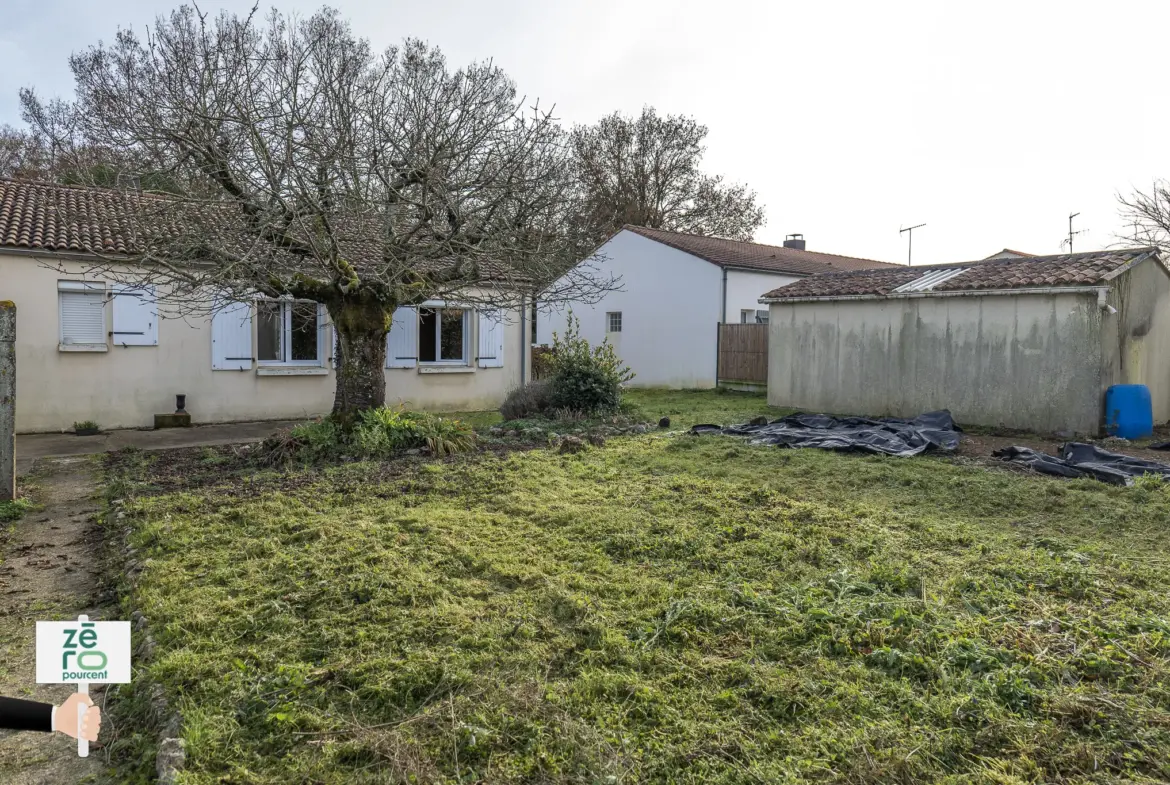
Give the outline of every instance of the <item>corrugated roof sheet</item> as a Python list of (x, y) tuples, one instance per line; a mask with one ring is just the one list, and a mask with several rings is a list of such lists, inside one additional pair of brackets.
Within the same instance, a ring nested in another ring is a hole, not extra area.
[(963, 267), (954, 269), (939, 269), (933, 270), (913, 281), (898, 287), (894, 291), (898, 293), (911, 292), (930, 291), (945, 281), (964, 272), (968, 268)]
[(766, 293), (761, 299), (776, 301), (813, 298), (827, 299), (863, 296), (895, 296), (911, 292), (898, 290), (924, 278), (932, 272), (962, 270), (957, 274), (938, 281), (926, 292), (997, 290), (1089, 286), (1103, 284), (1130, 265), (1148, 257), (1158, 258), (1154, 248), (1137, 248), (1045, 256), (995, 259), (945, 265), (887, 268), (816, 275)]

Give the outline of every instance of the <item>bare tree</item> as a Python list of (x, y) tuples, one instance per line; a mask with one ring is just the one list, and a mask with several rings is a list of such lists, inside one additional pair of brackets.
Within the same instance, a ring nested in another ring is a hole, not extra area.
[(625, 224), (746, 240), (764, 223), (764, 208), (756, 203), (756, 194), (741, 184), (726, 184), (721, 176), (710, 176), (699, 171), (708, 128), (689, 117), (677, 115), (660, 116), (649, 106), (636, 119), (615, 113), (590, 126), (579, 126), (572, 131), (576, 175), (585, 201), (584, 228), (600, 241)]
[(58, 100), (45, 103), (36, 100), (30, 91), (22, 91), (27, 129), (17, 129), (7, 125), (0, 126), (0, 176), (72, 184), (86, 184), (115, 185), (119, 172), (138, 167), (110, 149), (98, 147), (81, 138), (74, 124), (74, 105)]
[(1170, 251), (1170, 181), (1160, 179), (1154, 181), (1148, 191), (1135, 189), (1130, 196), (1118, 194), (1119, 212), (1128, 231), (1119, 236), (1119, 240), (1130, 246), (1151, 246), (1163, 251)]
[(31, 131), (18, 129), (4, 124), (0, 129), (0, 176), (30, 179), (48, 179), (47, 156), (43, 139)]
[[(386, 338), (395, 308), (448, 297), (504, 309), (539, 289), (543, 298), (594, 301), (617, 282), (597, 277), (594, 266), (575, 267), (565, 279), (565, 267), (582, 258), (583, 240), (569, 229), (576, 210), (567, 137), (547, 110), (527, 105), (505, 73), (488, 61), (452, 71), (439, 51), (413, 39), (378, 54), (331, 8), (302, 19), (279, 14), (211, 17), (185, 5), (157, 22), (144, 40), (123, 29), (111, 46), (98, 45), (71, 58), (77, 93), (69, 111), (42, 125), (63, 128), (86, 145), (111, 150), (145, 174), (166, 179), (179, 198), (127, 193), (139, 259), (174, 303), (208, 302), (208, 292), (239, 299), (257, 295), (311, 300), (326, 305), (340, 341), (334, 414), (350, 419), (355, 411), (384, 404)], [(26, 117), (51, 116), (50, 108), (30, 92), (24, 95)], [(120, 261), (102, 260), (106, 274), (117, 279)]]

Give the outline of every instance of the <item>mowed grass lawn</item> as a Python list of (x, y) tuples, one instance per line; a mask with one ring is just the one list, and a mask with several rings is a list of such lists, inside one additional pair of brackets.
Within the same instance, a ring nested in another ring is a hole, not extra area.
[[(653, 434), (620, 439), (571, 457), (545, 450), (299, 472), (223, 477), (210, 484), (159, 493), (150, 489), (153, 456), (126, 460), (115, 492), (125, 495), (143, 569), (128, 601), (147, 616), (158, 645), (138, 678), (159, 683), (181, 712), (189, 762), (182, 783), (396, 783), (1152, 782), (1170, 779), (1170, 491), (1146, 484), (1130, 489), (1022, 475), (939, 458), (898, 459), (750, 446), (729, 438)], [(633, 397), (649, 417), (669, 412), (677, 423), (739, 419), (763, 411), (762, 397), (642, 392)]]

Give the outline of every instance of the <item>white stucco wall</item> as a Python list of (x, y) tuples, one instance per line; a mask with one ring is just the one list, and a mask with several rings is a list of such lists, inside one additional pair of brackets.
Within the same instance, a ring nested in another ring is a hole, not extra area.
[(767, 310), (768, 306), (759, 303), (759, 299), (765, 293), (801, 279), (795, 276), (733, 270), (728, 270), (726, 296), (727, 300), (726, 321), (730, 323), (740, 323), (742, 309)]
[[(0, 253), (0, 298), (14, 300), (17, 306), (17, 429), (22, 432), (67, 430), (75, 421), (94, 420), (104, 428), (152, 426), (154, 414), (174, 411), (174, 394), (187, 394), (187, 409), (196, 423), (298, 418), (325, 414), (331, 409), (335, 388), (334, 373), (326, 360), (327, 374), (317, 376), (259, 376), (255, 369), (240, 371), (212, 371), (210, 325), (208, 319), (160, 319), (158, 346), (110, 347), (106, 353), (62, 352), (58, 350), (58, 279), (82, 279), (82, 264), (67, 262), (64, 275), (43, 265), (58, 261)], [(524, 345), (527, 368), (529, 347), (520, 334), (527, 326), (515, 312), (506, 325), (504, 368), (477, 368), (462, 374), (425, 374), (416, 369), (386, 369), (388, 403), (406, 402), (413, 408), (443, 410), (493, 409), (520, 380), (519, 354)], [(108, 329), (111, 309), (106, 307)], [(327, 344), (333, 346), (330, 329)]]
[[(706, 388), (715, 386), (717, 351), (716, 326), (724, 314), (721, 300), (723, 268), (630, 231), (621, 231), (598, 250), (597, 268), (601, 276), (617, 275), (621, 278), (621, 291), (610, 293), (596, 305), (575, 304), (570, 309), (581, 322), (581, 335), (594, 344), (609, 337), (622, 358), (637, 374), (631, 385), (675, 388)], [(764, 309), (758, 302), (762, 293), (797, 280), (795, 276), (727, 270), (727, 322), (739, 323), (741, 308)], [(565, 329), (567, 307), (543, 307), (538, 314), (536, 342), (551, 345), (553, 332)], [(606, 330), (606, 313), (619, 310), (623, 315), (622, 334), (609, 335)]]
[(855, 301), (777, 304), (770, 307), (768, 404), (843, 414), (913, 416), (925, 411), (949, 408), (957, 422), (1055, 432), (1096, 433), (1100, 424), (1102, 384), (1102, 313), (1093, 294), (1010, 295), (1006, 296), (899, 298)]
[[(606, 338), (606, 312), (621, 311), (623, 327), (619, 340), (613, 341), (625, 363), (637, 374), (630, 386), (661, 386), (675, 388), (713, 387), (715, 383), (716, 326), (720, 318), (721, 267), (631, 232), (622, 230), (598, 250), (602, 260), (597, 263), (599, 274), (621, 276), (621, 291), (610, 292), (596, 305), (577, 304), (570, 308), (581, 324), (581, 335), (594, 344)], [(566, 307), (542, 309), (537, 318), (538, 343), (551, 344), (553, 331), (563, 331), (566, 323)]]

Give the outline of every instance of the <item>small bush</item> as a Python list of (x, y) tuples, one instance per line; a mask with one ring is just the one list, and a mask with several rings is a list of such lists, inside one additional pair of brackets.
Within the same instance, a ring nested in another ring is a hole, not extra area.
[(453, 418), (447, 418), (424, 412), (416, 412), (382, 407), (362, 413), (360, 422), (354, 433), (356, 443), (367, 447), (360, 452), (372, 457), (399, 450), (426, 447), (438, 455), (467, 451), (475, 445), (475, 434), (469, 425)]
[(84, 421), (74, 422), (73, 427), (75, 431), (91, 430), (95, 430), (99, 429), (99, 424), (92, 420), (86, 420)]
[(502, 417), (506, 421), (535, 417), (544, 413), (550, 408), (551, 394), (551, 383), (546, 380), (537, 380), (510, 391), (499, 410)]
[(424, 412), (407, 411), (401, 408), (393, 409), (383, 407), (362, 412), (356, 425), (348, 431), (329, 419), (300, 424), (266, 439), (258, 453), (262, 461), (271, 464), (280, 464), (295, 460), (306, 463), (313, 463), (334, 460), (344, 456), (360, 459), (385, 459), (405, 450), (426, 448), (438, 456), (471, 450), (475, 445), (475, 435), (470, 426), (460, 420)]
[(598, 414), (616, 411), (620, 406), (621, 386), (633, 378), (634, 374), (622, 363), (613, 346), (606, 341), (595, 347), (579, 335), (579, 321), (570, 311), (564, 336), (555, 333), (550, 359), (551, 373), (551, 385), (550, 406), (556, 409), (567, 409), (588, 414)]
[(541, 380), (548, 379), (552, 374), (552, 363), (553, 351), (549, 346), (533, 346), (531, 350), (532, 366), (532, 378), (535, 380)]
[(18, 499), (11, 501), (6, 501), (0, 502), (0, 523), (5, 523), (19, 520), (33, 505), (25, 499)]

